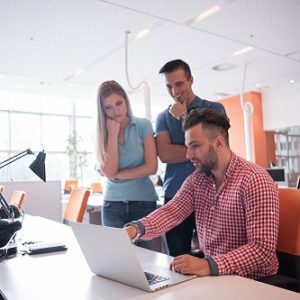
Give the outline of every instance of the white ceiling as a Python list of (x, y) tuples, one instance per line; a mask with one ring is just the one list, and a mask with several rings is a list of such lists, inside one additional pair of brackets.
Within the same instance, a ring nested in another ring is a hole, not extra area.
[[(181, 58), (190, 64), (194, 77), (194, 90), (200, 97), (215, 100), (219, 94), (236, 94), (240, 91), (244, 64), (248, 64), (246, 79), (246, 90), (258, 90), (256, 84), (260, 84), (263, 90), (290, 85), (289, 80), (300, 81), (300, 0), (107, 0), (0, 0), (0, 90), (4, 90), (89, 99), (94, 99), (96, 88), (103, 80), (114, 79), (120, 82), (125, 88), (129, 89), (125, 74), (125, 32), (129, 30), (128, 60), (130, 81), (135, 85), (145, 79), (151, 88), (151, 98), (154, 103), (165, 97), (169, 102), (163, 80), (157, 73), (163, 64), (172, 59)], [(191, 23), (190, 19), (217, 5), (221, 7), (218, 12), (196, 23)], [(224, 63), (235, 65), (233, 69), (226, 71), (214, 71), (212, 67)], [(251, 45), (255, 49), (240, 56), (232, 56), (233, 52)], [(147, 28), (152, 29), (148, 35), (136, 41), (136, 34)], [(84, 70), (80, 75), (75, 75), (80, 68)]]

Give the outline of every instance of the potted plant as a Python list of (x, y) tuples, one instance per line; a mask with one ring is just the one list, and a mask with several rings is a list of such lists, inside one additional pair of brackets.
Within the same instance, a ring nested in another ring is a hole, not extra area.
[[(78, 135), (74, 130), (69, 136), (67, 139), (66, 152), (70, 159), (70, 177), (76, 179), (80, 179), (81, 186), (83, 183), (83, 167), (87, 167), (87, 151), (78, 151), (78, 145), (83, 142), (82, 136)], [(80, 173), (80, 178), (78, 175), (78, 169)]]

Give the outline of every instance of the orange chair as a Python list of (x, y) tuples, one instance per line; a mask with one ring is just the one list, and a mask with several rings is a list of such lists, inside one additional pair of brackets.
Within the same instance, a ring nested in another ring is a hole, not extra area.
[(0, 193), (3, 193), (5, 188), (3, 185), (0, 185)]
[(100, 182), (93, 182), (95, 183), (91, 183), (91, 191), (94, 193), (102, 193), (103, 191), (102, 186)]
[(25, 198), (26, 194), (26, 192), (22, 191), (14, 191), (11, 196), (10, 201), (10, 205), (14, 205), (18, 207), (19, 209), (21, 208)]
[(279, 234), (277, 248), (277, 254), (279, 261), (279, 269), (278, 273), (292, 278), (297, 280), (297, 283), (295, 287), (296, 291), (300, 292), (300, 189), (279, 188), (280, 208), (280, 217)]
[(261, 280), (264, 282), (295, 291), (300, 292), (300, 189), (283, 188), (279, 188), (280, 213), (279, 230), (277, 248), (276, 250), (279, 263), (279, 269), (277, 275), (271, 276)]
[(90, 191), (86, 189), (80, 188), (75, 188), (73, 189), (72, 189), (70, 197), (67, 206), (65, 210), (63, 219), (63, 223), (67, 224), (71, 221), (72, 222), (82, 222), (83, 218), (85, 212), (87, 207), (87, 203), (90, 193)]
[(72, 189), (77, 188), (78, 186), (78, 180), (76, 179), (70, 179), (65, 181), (64, 189), (64, 193), (68, 194), (71, 193)]

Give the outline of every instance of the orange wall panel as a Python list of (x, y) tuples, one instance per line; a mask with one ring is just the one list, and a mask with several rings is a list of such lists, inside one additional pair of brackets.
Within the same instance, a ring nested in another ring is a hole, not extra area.
[[(254, 110), (251, 116), (251, 130), (252, 142), (253, 158), (255, 163), (263, 167), (267, 167), (269, 165), (270, 157), (274, 157), (273, 156), (272, 152), (274, 149), (267, 151), (267, 135), (263, 128), (263, 120), (262, 103), (261, 94), (256, 92), (249, 92), (244, 95), (244, 101), (252, 103)], [(240, 97), (238, 94), (237, 96), (229, 97), (220, 101), (224, 106), (231, 123), (231, 127), (229, 131), (230, 138), (230, 145), (232, 150), (241, 157), (246, 158), (245, 138), (243, 113), (240, 102)], [(275, 151), (274, 154), (275, 157)]]

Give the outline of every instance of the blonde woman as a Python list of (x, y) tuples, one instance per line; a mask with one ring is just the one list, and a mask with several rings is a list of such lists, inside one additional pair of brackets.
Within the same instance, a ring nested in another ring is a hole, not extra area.
[[(99, 86), (97, 97), (97, 118), (98, 158), (100, 165), (100, 171), (106, 178), (106, 188), (104, 194), (104, 202), (102, 210), (102, 225), (121, 228), (127, 223), (133, 220), (140, 219), (156, 209), (157, 196), (149, 175), (155, 174), (157, 170), (157, 156), (152, 126), (149, 120), (145, 118), (138, 118), (133, 116), (128, 97), (124, 89), (115, 81), (106, 81)], [(140, 246), (154, 250), (160, 250), (160, 244), (159, 239), (155, 239), (151, 241), (136, 242)]]

